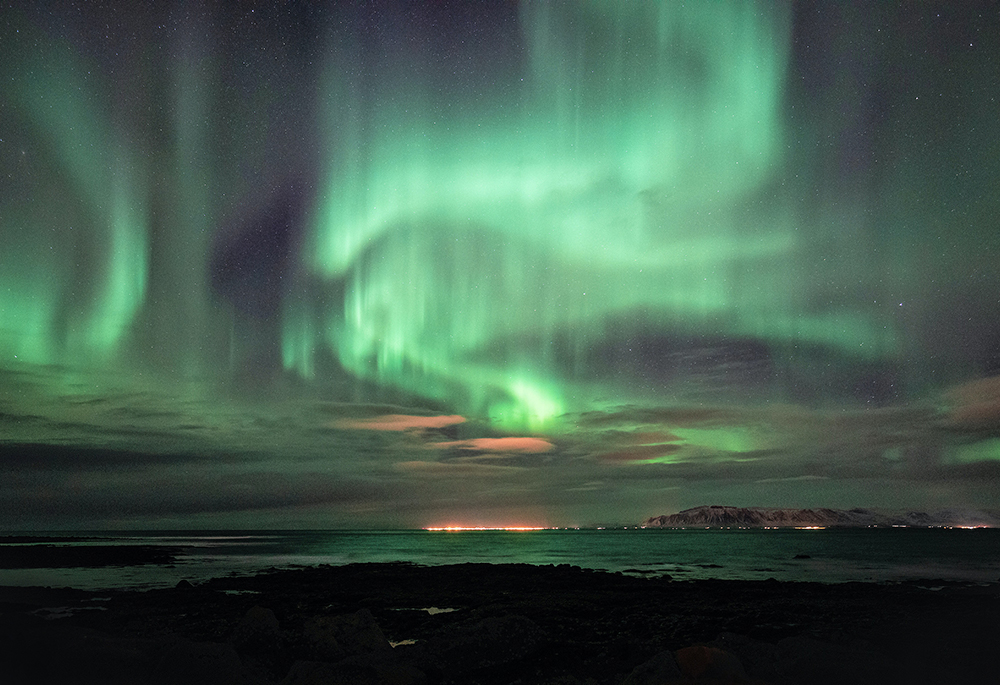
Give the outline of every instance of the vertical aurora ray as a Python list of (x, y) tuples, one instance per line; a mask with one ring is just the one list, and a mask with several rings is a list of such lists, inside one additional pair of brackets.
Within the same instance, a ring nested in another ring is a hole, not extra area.
[(9, 81), (8, 104), (15, 137), (6, 141), (20, 158), (12, 160), (14, 193), (6, 195), (3, 210), (0, 288), (6, 291), (0, 302), (0, 342), (5, 356), (36, 363), (100, 364), (115, 356), (146, 295), (147, 211), (145, 199), (145, 174), (129, 143), (108, 124), (109, 113), (100, 96), (103, 88), (87, 65), (78, 63), (68, 48), (29, 31), (9, 30), (5, 36)]
[(186, 378), (204, 378), (214, 362), (209, 355), (220, 332), (209, 325), (209, 279), (208, 258), (216, 218), (209, 197), (213, 183), (212, 147), (209, 135), (212, 125), (209, 95), (213, 71), (207, 38), (196, 27), (210, 21), (203, 13), (181, 13), (178, 6), (179, 28), (176, 38), (171, 41), (171, 55), (168, 108), (163, 122), (170, 134), (163, 149), (153, 153), (160, 166), (151, 186), (158, 195), (158, 222), (151, 234), (150, 289), (145, 324), (153, 339), (145, 342), (155, 349), (158, 363)]
[(96, 302), (91, 311), (90, 324), (86, 326), (87, 347), (99, 351), (106, 356), (116, 351), (118, 344), (126, 334), (145, 297), (147, 270), (147, 231), (146, 214), (148, 210), (144, 201), (141, 183), (144, 175), (136, 163), (125, 159), (127, 152), (122, 151), (117, 156), (111, 181), (109, 228), (109, 244), (106, 250), (106, 274)]
[[(162, 65), (154, 62), (142, 42), (128, 42), (125, 54), (101, 55), (88, 43), (63, 25), (39, 30), (31, 20), (12, 19), (5, 27), (3, 71), (10, 84), (2, 99), (10, 126), (4, 131), (4, 149), (12, 192), (4, 192), (0, 233), (4, 248), (0, 256), (0, 350), (5, 360), (57, 365), (67, 370), (67, 380), (77, 371), (127, 373), (148, 366), (177, 378), (202, 379), (211, 367), (209, 358), (228, 323), (222, 315), (209, 322), (208, 256), (216, 217), (211, 191), (215, 167), (211, 159), (211, 80), (215, 75), (205, 39), (189, 12), (169, 48), (171, 55)], [(135, 36), (147, 31), (155, 17), (138, 14), (127, 27)]]

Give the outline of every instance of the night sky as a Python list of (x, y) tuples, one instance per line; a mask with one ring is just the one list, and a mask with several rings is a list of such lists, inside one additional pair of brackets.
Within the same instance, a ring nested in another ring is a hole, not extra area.
[(1000, 497), (1000, 6), (994, 2), (525, 2), (380, 2), (0, 3), (0, 525), (4, 529), (627, 524), (696, 505), (874, 507), (911, 510), (996, 508)]

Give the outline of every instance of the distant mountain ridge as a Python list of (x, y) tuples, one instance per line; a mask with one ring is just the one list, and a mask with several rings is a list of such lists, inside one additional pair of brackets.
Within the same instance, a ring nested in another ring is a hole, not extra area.
[(723, 506), (719, 505), (707, 505), (684, 510), (675, 514), (650, 517), (642, 523), (643, 527), (677, 528), (690, 527), (785, 527), (826, 526), (857, 527), (882, 526), (942, 527), (975, 526), (1000, 527), (1000, 512), (950, 509), (936, 512), (931, 514), (913, 511), (900, 514), (889, 514), (869, 509), (859, 508), (847, 510), (824, 508), (809, 509)]

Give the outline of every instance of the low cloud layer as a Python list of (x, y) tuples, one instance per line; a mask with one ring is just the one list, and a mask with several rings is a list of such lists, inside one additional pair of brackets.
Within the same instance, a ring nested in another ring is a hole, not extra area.
[(532, 512), (534, 523), (566, 525), (634, 520), (712, 501), (747, 506), (897, 506), (932, 509), (957, 501), (988, 508), (1000, 479), (1000, 449), (994, 413), (999, 379), (993, 378), (947, 390), (936, 403), (863, 410), (817, 410), (791, 404), (753, 407), (619, 407), (566, 416), (544, 435), (503, 435), (486, 425), (452, 414), (435, 414), (424, 409), (361, 404), (293, 401), (257, 407), (234, 400), (209, 402), (116, 396), (54, 397), (25, 411), (11, 392), (4, 393), (0, 423), (0, 514), (15, 527), (101, 526), (113, 521), (169, 527), (211, 521), (242, 526), (269, 520), (273, 525), (425, 525), (464, 517), (483, 522), (480, 508)]

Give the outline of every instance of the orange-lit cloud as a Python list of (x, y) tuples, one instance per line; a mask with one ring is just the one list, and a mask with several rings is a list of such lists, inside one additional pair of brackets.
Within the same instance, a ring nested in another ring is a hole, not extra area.
[(672, 433), (664, 431), (653, 431), (651, 432), (638, 431), (621, 436), (619, 439), (622, 444), (637, 445), (647, 445), (680, 441), (682, 438)]
[(592, 427), (613, 426), (665, 425), (679, 427), (702, 427), (731, 423), (737, 415), (732, 410), (720, 408), (685, 407), (652, 408), (624, 407), (614, 411), (592, 411), (581, 414), (577, 420), (580, 425)]
[(520, 467), (497, 464), (484, 464), (465, 462), (453, 462), (419, 461), (415, 460), (395, 463), (394, 468), (405, 473), (420, 475), (449, 477), (456, 476), (485, 476), (515, 473), (524, 470)]
[(336, 428), (387, 431), (397, 431), (418, 430), (444, 427), (465, 422), (465, 418), (459, 415), (443, 416), (422, 416), (395, 414), (390, 414), (367, 419), (341, 419), (334, 422)]
[(505, 437), (503, 438), (482, 438), (434, 443), (428, 446), (428, 448), (440, 449), (455, 448), (482, 451), (531, 453), (541, 453), (550, 451), (554, 448), (553, 444), (543, 439), (527, 437)]
[(639, 462), (648, 461), (671, 454), (675, 453), (682, 449), (682, 445), (670, 444), (665, 444), (661, 445), (644, 445), (629, 447), (615, 451), (596, 455), (599, 460), (607, 462)]

